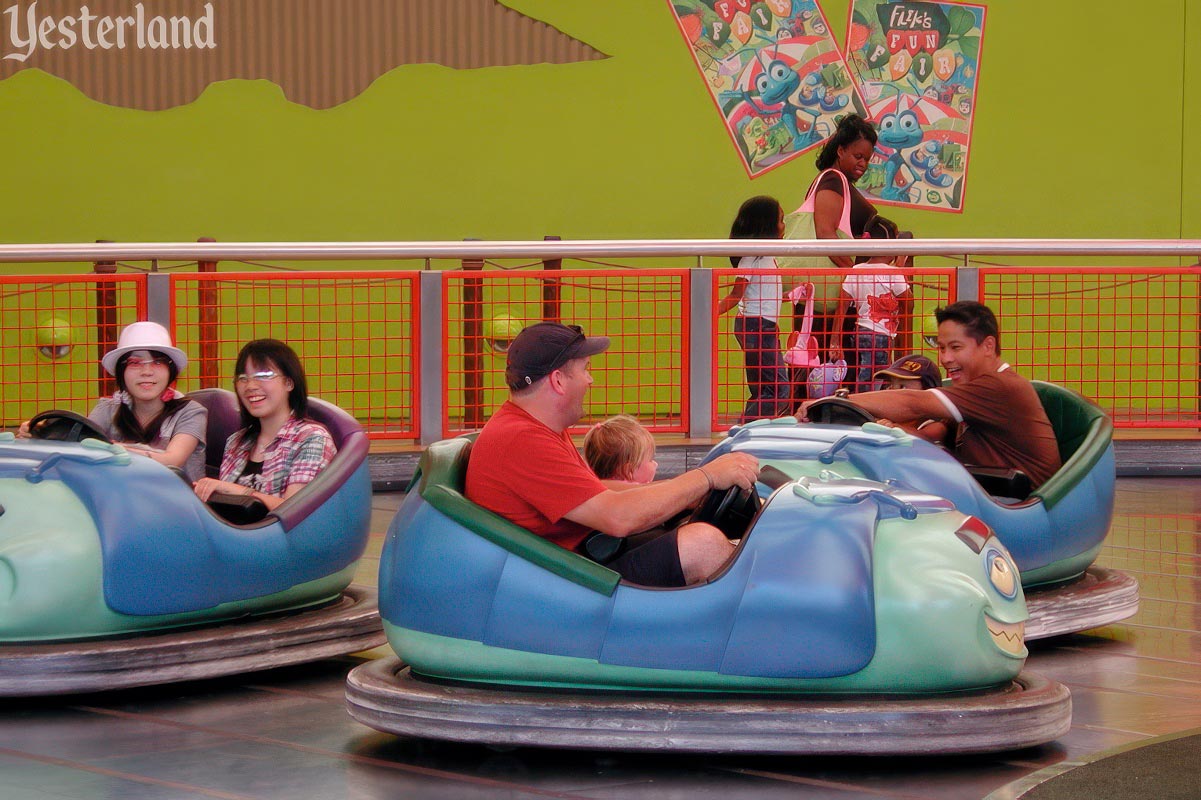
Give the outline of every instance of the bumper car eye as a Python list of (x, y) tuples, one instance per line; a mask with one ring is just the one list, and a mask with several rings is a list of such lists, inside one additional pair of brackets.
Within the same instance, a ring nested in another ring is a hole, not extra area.
[(1016, 596), (1018, 583), (1016, 570), (1005, 555), (999, 550), (989, 548), (985, 556), (989, 579), (994, 588), (1004, 597), (1012, 599)]

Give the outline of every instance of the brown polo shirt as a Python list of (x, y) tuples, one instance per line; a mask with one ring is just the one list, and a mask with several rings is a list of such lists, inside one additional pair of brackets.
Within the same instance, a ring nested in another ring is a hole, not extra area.
[(962, 463), (982, 466), (1018, 469), (1025, 473), (1036, 487), (1048, 480), (1062, 465), (1053, 428), (1031, 383), (1015, 372), (1005, 363), (994, 373), (984, 375), (967, 382), (929, 390), (938, 396), (958, 426), (953, 452)]

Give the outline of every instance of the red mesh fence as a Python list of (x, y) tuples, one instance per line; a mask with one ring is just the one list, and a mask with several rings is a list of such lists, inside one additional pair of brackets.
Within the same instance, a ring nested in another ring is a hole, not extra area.
[(13, 427), (43, 411), (57, 408), (87, 414), (98, 399), (115, 391), (115, 384), (98, 363), (102, 355), (115, 346), (120, 327), (146, 317), (146, 281), (144, 275), (109, 275), (27, 276), (0, 276), (0, 413), (3, 427)]
[(592, 359), (591, 370), (596, 382), (586, 397), (585, 417), (579, 430), (596, 420), (618, 413), (634, 414), (652, 432), (685, 432), (688, 399), (688, 355), (690, 294), (687, 270), (642, 269), (618, 271), (571, 270), (567, 271), (506, 272), (462, 270), (444, 273), (444, 366), (448, 396), (442, 425), (445, 436), (479, 428), (508, 396), (504, 375), (506, 346), (522, 327), (544, 319), (581, 326), (589, 336), (609, 336), (610, 350)]
[[(833, 268), (819, 273), (799, 273), (785, 270), (747, 271), (739, 273), (732, 269), (713, 270), (714, 328), (717, 333), (713, 345), (713, 430), (724, 430), (740, 421), (765, 416), (792, 414), (800, 402), (814, 394), (809, 385), (810, 367), (785, 364), (784, 383), (773, 389), (763, 384), (775, 383), (762, 368), (765, 356), (762, 341), (742, 331), (745, 350), (736, 333), (737, 306), (719, 315), (721, 299), (730, 295), (737, 276), (780, 274), (786, 291), (812, 282), (814, 302), (810, 327), (818, 358), (824, 363), (845, 362), (845, 373), (840, 382), (822, 381), (828, 392), (839, 386), (850, 391), (867, 391), (875, 386), (871, 374), (882, 364), (887, 365), (904, 355), (918, 352), (937, 360), (936, 348), (924, 338), (934, 335), (933, 310), (952, 301), (956, 291), (955, 269), (920, 269), (890, 270), (908, 284), (910, 297), (897, 300), (898, 329), (895, 337), (885, 336), (884, 340), (863, 340), (856, 334), (868, 332), (859, 326), (859, 314), (879, 318), (884, 305), (893, 302), (884, 298), (873, 299), (862, 309), (850, 304), (841, 320), (837, 315), (837, 301), (848, 271)], [(794, 304), (787, 298), (778, 318), (780, 352), (787, 351), (791, 332), (803, 330), (807, 302)], [(759, 396), (775, 394), (774, 413), (767, 402), (751, 402), (752, 383)], [(841, 359), (831, 359), (831, 346), (841, 346)], [(861, 383), (858, 369), (862, 365), (865, 379)], [(842, 336), (833, 337), (834, 330), (842, 330)]]
[[(656, 433), (686, 433), (689, 407), (690, 270), (643, 268), (636, 269), (442, 272), (446, 397), (441, 426), (445, 435), (478, 428), (507, 396), (503, 375), (505, 346), (525, 324), (555, 318), (614, 340), (609, 352), (592, 360), (596, 383), (587, 398), (585, 424), (615, 413), (632, 413)], [(271, 336), (290, 342), (303, 358), (312, 392), (354, 413), (375, 438), (417, 439), (419, 432), (419, 273), (415, 271), (172, 274), (170, 278), (176, 340), (193, 361), (179, 381), (184, 391), (210, 385), (228, 386), (237, 350), (249, 339)], [(1109, 410), (1120, 428), (1201, 428), (1201, 305), (1197, 271), (1187, 268), (1050, 267), (1017, 269), (979, 268), (980, 296), (1001, 318), (1003, 356), (1025, 375), (1073, 388)], [(50, 407), (85, 412), (113, 387), (97, 363), (124, 325), (147, 316), (146, 275), (0, 276), (0, 407), (6, 428)], [(717, 305), (734, 284), (734, 269), (713, 269), (713, 428), (720, 431), (737, 422), (749, 395), (743, 352), (733, 332), (735, 311), (717, 316)], [(905, 323), (887, 355), (891, 359), (914, 351), (937, 357), (922, 335), (933, 333), (932, 310), (957, 296), (955, 269), (902, 270), (913, 289), (912, 303), (901, 310)], [(779, 411), (788, 413), (805, 394), (807, 369), (790, 369)], [(828, 356), (834, 308), (822, 307), (812, 325), (824, 359)], [(780, 322), (780, 349), (804, 319), (800, 309), (784, 305)], [(853, 337), (843, 336), (844, 356), (852, 367), (863, 354)], [(834, 290), (847, 273), (832, 269), (816, 277)], [(783, 272), (786, 287), (804, 276)], [(853, 371), (841, 384), (856, 389)]]
[(301, 356), (310, 394), (332, 402), (355, 416), (374, 439), (387, 438), (415, 439), (419, 434), (419, 313), (417, 272), (309, 272), (299, 273), (233, 273), (181, 274), (171, 275), (176, 344), (187, 352), (192, 360), (180, 383), (182, 391), (209, 386), (232, 388), (232, 374), (238, 351), (249, 340), (274, 337), (288, 343)]
[(1049, 381), (1077, 390), (1110, 412), (1117, 427), (1199, 427), (1199, 339), (1198, 272), (1188, 268), (1047, 268), (1012, 270), (980, 269), (981, 300), (993, 309), (1001, 322), (1003, 357), (1027, 377)]

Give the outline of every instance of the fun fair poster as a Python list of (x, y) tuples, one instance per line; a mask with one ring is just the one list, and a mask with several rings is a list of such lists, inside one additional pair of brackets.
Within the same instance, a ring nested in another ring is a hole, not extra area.
[(875, 202), (959, 213), (963, 210), (985, 16), (985, 6), (945, 2), (911, 2), (891, 0), (853, 0), (849, 18), (846, 59), (854, 72), (879, 135), (878, 149), (866, 174), (856, 183), (857, 188)]
[(867, 108), (857, 90), (816, 0), (668, 0), (683, 36), (751, 179), (760, 175), (820, 145), (833, 132), (838, 117), (851, 112), (866, 115)]

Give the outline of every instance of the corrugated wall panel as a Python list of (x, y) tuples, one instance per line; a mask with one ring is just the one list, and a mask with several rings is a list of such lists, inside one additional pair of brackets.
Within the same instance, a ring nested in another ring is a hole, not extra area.
[[(161, 0), (139, 3), (117, 0), (93, 0), (88, 5), (93, 49), (85, 47), (79, 0), (41, 0), (36, 5), (36, 19), (53, 18), (59, 24), (48, 38), (53, 47), (38, 46), (27, 60), (0, 59), (0, 80), (24, 69), (37, 68), (66, 79), (90, 97), (112, 105), (158, 110), (192, 102), (210, 83), (228, 79), (267, 79), (281, 86), (290, 100), (316, 108), (328, 108), (353, 98), (384, 73), (404, 64), (434, 63), (457, 69), (544, 63), (565, 63), (602, 59), (605, 55), (550, 26), (490, 0), (215, 0), (209, 5), (198, 0)], [(213, 49), (138, 47), (137, 30), (157, 41), (172, 28), (170, 19), (187, 20), (202, 38), (207, 33), (205, 14), (211, 4)], [(12, 4), (13, 12), (0, 13), (0, 43), (4, 55), (22, 51), (11, 42), (27, 40), (29, 2)], [(100, 24), (110, 25), (107, 50), (98, 45)], [(71, 47), (59, 28), (73, 31), (78, 41)], [(117, 47), (117, 30), (125, 33), (125, 48)], [(140, 8), (142, 25), (124, 23), (123, 19), (137, 20)]]

